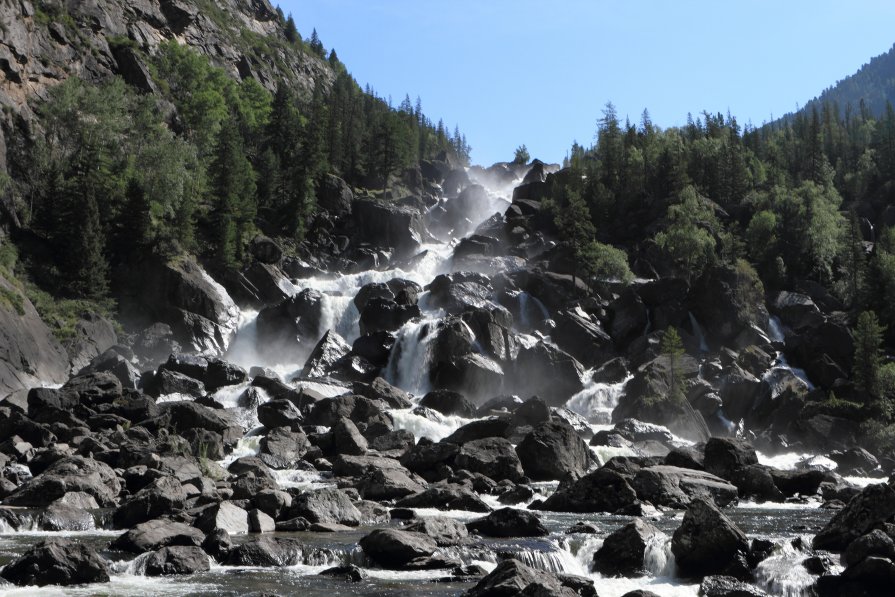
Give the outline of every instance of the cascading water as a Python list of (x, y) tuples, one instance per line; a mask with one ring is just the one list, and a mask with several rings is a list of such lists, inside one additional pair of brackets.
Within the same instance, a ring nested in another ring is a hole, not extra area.
[(434, 328), (438, 320), (433, 318), (428, 318), (420, 320), (414, 320), (405, 324), (398, 332), (395, 345), (391, 353), (389, 361), (385, 369), (385, 379), (394, 385), (414, 394), (419, 395), (425, 394), (431, 387), (429, 376), (429, 366), (431, 354), (431, 344), (434, 338)]

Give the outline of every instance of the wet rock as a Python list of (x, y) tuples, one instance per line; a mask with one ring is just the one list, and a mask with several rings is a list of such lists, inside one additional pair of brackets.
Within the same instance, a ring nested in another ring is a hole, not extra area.
[(351, 348), (339, 334), (332, 330), (328, 330), (318, 342), (305, 363), (300, 375), (304, 378), (318, 378), (327, 376), (333, 369), (336, 363), (350, 352)]
[(466, 418), (471, 418), (475, 416), (476, 411), (476, 407), (461, 394), (447, 390), (435, 390), (426, 394), (420, 402), (420, 406), (432, 409), (446, 416), (454, 415)]
[(672, 540), (672, 552), (675, 557), (677, 566), (683, 575), (694, 576), (702, 576), (714, 574), (724, 574), (742, 578), (749, 572), (744, 560), (749, 552), (749, 543), (744, 533), (708, 499), (696, 498), (690, 503), (680, 527), (674, 532)]
[(727, 480), (732, 480), (739, 471), (748, 466), (758, 464), (758, 459), (755, 451), (749, 443), (743, 440), (731, 438), (723, 438), (713, 437), (706, 443), (704, 451), (704, 467), (707, 472)]
[(511, 443), (503, 438), (492, 437), (464, 443), (455, 457), (454, 462), (456, 467), (484, 474), (495, 480), (507, 479), (513, 481), (521, 479), (524, 474), (520, 461)]
[(287, 427), (277, 427), (269, 430), (266, 436), (260, 440), (260, 458), (263, 463), (271, 468), (280, 469), (292, 469), (297, 467), (298, 463), (311, 449), (311, 445), (306, 435), (301, 430), (295, 431)]
[(584, 368), (575, 358), (559, 349), (542, 342), (530, 348), (524, 348), (520, 350), (512, 369), (512, 386), (517, 393), (528, 395), (536, 394), (552, 406), (563, 406), (569, 398), (584, 388), (582, 380)]
[(300, 516), (312, 523), (336, 523), (351, 526), (357, 526), (363, 519), (361, 512), (356, 508), (344, 492), (337, 489), (322, 489), (311, 492), (304, 493), (294, 498), (290, 511), (290, 517)]
[(269, 429), (280, 427), (285, 427), (294, 429), (298, 429), (302, 423), (303, 417), (300, 411), (291, 401), (284, 399), (275, 399), (258, 405), (257, 410), (257, 415), (260, 423)]
[(228, 534), (245, 534), (249, 532), (248, 521), (248, 513), (243, 509), (228, 501), (210, 506), (203, 510), (197, 517), (194, 523), (195, 527), (208, 534), (218, 531), (223, 531)]
[(351, 582), (361, 582), (367, 578), (366, 572), (362, 569), (354, 565), (343, 565), (326, 569), (319, 573), (320, 576), (324, 576), (342, 579)]
[(879, 469), (879, 462), (874, 456), (862, 448), (854, 448), (846, 450), (834, 451), (828, 454), (828, 458), (837, 463), (837, 473), (844, 476), (868, 476)]
[(593, 560), (593, 566), (596, 571), (606, 576), (642, 576), (648, 572), (644, 568), (644, 557), (649, 545), (663, 536), (660, 531), (648, 522), (636, 518), (633, 522), (611, 533), (605, 540), (601, 548), (594, 553)]
[(38, 520), (38, 524), (41, 530), (50, 531), (89, 531), (95, 529), (95, 522), (91, 513), (83, 509), (70, 506), (55, 502), (41, 514)]
[(248, 524), (250, 533), (269, 533), (275, 531), (275, 522), (273, 518), (262, 511), (258, 509), (253, 509), (248, 512)]
[(375, 334), (381, 332), (394, 332), (400, 329), (405, 323), (421, 316), (421, 310), (416, 304), (402, 305), (393, 300), (375, 297), (368, 299), (361, 313), (359, 325), (361, 335)]
[(536, 481), (559, 480), (571, 473), (580, 476), (587, 472), (592, 460), (590, 449), (573, 428), (566, 421), (555, 420), (540, 424), (517, 445), (516, 452), (526, 476)]
[(15, 506), (45, 507), (70, 492), (83, 492), (93, 497), (100, 506), (107, 507), (114, 506), (121, 487), (117, 477), (112, 469), (104, 463), (78, 456), (71, 456), (56, 461), (41, 474), (26, 482), (4, 500), (4, 505)]
[(435, 540), (428, 536), (421, 533), (391, 529), (376, 529), (361, 539), (359, 543), (365, 554), (377, 564), (385, 568), (400, 569), (406, 566), (414, 559), (432, 556), (437, 548)]
[(463, 544), (468, 536), (468, 532), (467, 527), (455, 519), (443, 517), (434, 516), (424, 518), (411, 523), (406, 528), (407, 531), (423, 534), (433, 539), (439, 547), (453, 546)]
[(399, 500), (394, 505), (405, 508), (433, 508), (441, 510), (461, 510), (486, 513), (493, 510), (472, 491), (462, 486), (456, 485), (433, 485), (422, 492)]
[(207, 554), (199, 547), (193, 546), (173, 546), (162, 548), (151, 555), (146, 562), (145, 575), (151, 577), (160, 576), (191, 574), (208, 571), (210, 567)]
[(601, 468), (564, 487), (561, 487), (538, 507), (530, 506), (535, 509), (560, 512), (594, 513), (601, 512), (612, 513), (626, 510), (638, 502), (637, 494), (629, 484), (626, 478), (617, 472), (605, 468)]
[(753, 586), (729, 576), (723, 576), (715, 575), (704, 578), (700, 586), (700, 596), (705, 597), (767, 597), (767, 594)]
[[(465, 597), (508, 597), (525, 594), (532, 596), (536, 595), (566, 597), (577, 595), (572, 589), (563, 586), (558, 578), (551, 573), (534, 569), (514, 559), (508, 559), (500, 562), (494, 570), (484, 578), (474, 587), (465, 593)], [(527, 594), (523, 592), (531, 588)]]
[(834, 551), (844, 551), (850, 543), (876, 526), (890, 519), (895, 513), (895, 490), (887, 483), (868, 485), (841, 510), (837, 512), (827, 525), (816, 535), (813, 541), (813, 548)]
[(365, 499), (380, 501), (384, 500), (399, 499), (425, 490), (425, 485), (420, 478), (415, 478), (409, 471), (398, 469), (372, 469), (366, 473), (357, 485), (358, 492)]
[(510, 508), (501, 508), (480, 519), (474, 520), (466, 525), (467, 529), (471, 532), (490, 537), (536, 537), (545, 536), (550, 533), (544, 526), (537, 515), (529, 511)]
[(0, 574), (5, 580), (20, 586), (72, 585), (109, 582), (110, 572), (107, 562), (98, 555), (95, 550), (88, 546), (69, 539), (55, 538), (42, 541), (5, 566)]
[(847, 566), (853, 566), (859, 563), (867, 557), (872, 556), (884, 557), (890, 559), (895, 559), (895, 541), (881, 530), (875, 529), (851, 542), (845, 551), (844, 556), (844, 560)]
[(639, 499), (650, 502), (655, 505), (676, 508), (686, 508), (694, 499), (709, 499), (722, 508), (737, 500), (738, 492), (736, 487), (720, 478), (703, 471), (665, 466), (651, 466), (639, 470), (630, 482)]
[(179, 511), (184, 508), (187, 496), (178, 480), (174, 477), (164, 476), (152, 482), (121, 505), (113, 514), (113, 523), (119, 529), (132, 527), (140, 523)]
[(386, 404), (389, 408), (398, 409), (410, 408), (413, 404), (410, 394), (392, 385), (381, 377), (377, 377), (368, 383), (354, 383), (353, 390), (356, 395), (361, 396), (373, 401), (378, 401)]
[(258, 346), (265, 350), (270, 356), (282, 356), (284, 350), (294, 349), (297, 343), (309, 343), (318, 341), (323, 310), (323, 295), (318, 291), (308, 288), (289, 298), (278, 305), (261, 310), (257, 318)]
[(138, 554), (170, 546), (201, 546), (205, 536), (200, 530), (186, 524), (166, 519), (155, 519), (137, 525), (120, 536), (112, 542), (111, 548)]
[(556, 326), (551, 333), (551, 338), (556, 342), (558, 346), (586, 366), (591, 367), (604, 363), (607, 359), (612, 357), (612, 338), (603, 330), (598, 321), (594, 321), (587, 313), (578, 308), (573, 310), (562, 312), (555, 318)]
[(368, 446), (366, 439), (363, 437), (355, 424), (350, 419), (342, 418), (332, 427), (331, 433), (335, 450), (339, 453), (353, 455), (362, 455), (366, 453)]
[(513, 428), (513, 423), (511, 419), (506, 417), (491, 417), (493, 418), (475, 420), (460, 427), (443, 440), (443, 443), (460, 445), (468, 442), (490, 438), (507, 438), (512, 434)]
[(228, 566), (282, 567), (291, 564), (293, 559), (291, 553), (292, 543), (286, 540), (279, 540), (265, 535), (246, 542), (235, 547), (228, 552), (223, 563)]

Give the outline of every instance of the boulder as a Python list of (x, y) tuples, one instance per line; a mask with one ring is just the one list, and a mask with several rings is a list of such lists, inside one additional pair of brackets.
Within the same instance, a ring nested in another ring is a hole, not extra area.
[(461, 394), (447, 390), (435, 390), (426, 394), (419, 403), (423, 407), (430, 408), (442, 414), (449, 416), (454, 415), (466, 418), (473, 418), (476, 414), (476, 407)]
[(286, 399), (276, 399), (262, 403), (257, 406), (256, 412), (259, 422), (268, 429), (272, 429), (282, 427), (294, 429), (298, 429), (302, 423), (303, 417), (298, 408), (290, 401)]
[(320, 326), (323, 315), (323, 295), (317, 290), (307, 288), (275, 306), (266, 308), (260, 311), (256, 320), (258, 339), (257, 343), (264, 353), (274, 358), (283, 358), (283, 352), (295, 352), (298, 344), (307, 344), (316, 342), (320, 336)]
[(358, 242), (365, 242), (377, 247), (395, 249), (397, 257), (408, 257), (419, 249), (419, 245), (427, 235), (420, 213), (413, 209), (369, 198), (359, 198), (352, 201), (352, 221), (355, 225)]
[(520, 461), (511, 443), (507, 439), (495, 437), (465, 442), (453, 460), (456, 468), (480, 473), (498, 481), (506, 479), (516, 481), (522, 478), (524, 474)]
[(639, 518), (607, 536), (600, 549), (596, 551), (593, 557), (593, 569), (606, 576), (623, 576), (627, 577), (642, 576), (647, 573), (644, 567), (644, 558), (648, 547), (654, 542), (664, 537), (660, 531), (650, 523)]
[(269, 430), (266, 436), (260, 440), (260, 458), (268, 467), (280, 470), (296, 468), (299, 462), (311, 448), (308, 438), (301, 430), (295, 431), (288, 427), (277, 427)]
[(583, 389), (583, 379), (584, 368), (574, 357), (549, 344), (540, 342), (532, 347), (521, 349), (512, 368), (512, 380), (508, 377), (508, 382), (512, 381), (512, 388), (517, 393), (525, 395), (537, 395), (551, 406), (563, 406), (569, 398)]
[(695, 500), (708, 499), (720, 507), (724, 507), (736, 501), (738, 497), (737, 487), (709, 473), (692, 469), (667, 466), (651, 466), (640, 469), (630, 482), (639, 499), (650, 502), (654, 505), (676, 508), (685, 508)]
[(111, 543), (111, 548), (138, 554), (170, 546), (201, 546), (205, 536), (199, 529), (186, 524), (166, 519), (155, 519), (137, 525), (121, 535)]
[(249, 250), (253, 257), (259, 262), (263, 264), (275, 264), (279, 263), (283, 256), (283, 250), (274, 240), (266, 236), (259, 234), (254, 237), (249, 245)]
[(813, 541), (813, 548), (833, 551), (844, 551), (852, 541), (865, 534), (873, 528), (895, 516), (895, 490), (887, 483), (880, 483), (867, 486), (842, 509), (837, 512), (830, 521), (815, 537)]
[(145, 574), (150, 577), (189, 574), (200, 572), (206, 572), (210, 570), (209, 557), (199, 546), (172, 546), (160, 549), (151, 554), (146, 561)]
[(93, 497), (100, 506), (105, 507), (114, 506), (121, 488), (120, 482), (112, 469), (104, 463), (78, 456), (69, 456), (56, 461), (39, 475), (26, 482), (3, 500), (5, 506), (45, 507), (70, 492), (82, 492)]
[(437, 545), (434, 539), (421, 533), (391, 529), (376, 529), (361, 539), (359, 543), (366, 556), (382, 567), (393, 569), (401, 569), (415, 559), (432, 556), (437, 549)]
[(704, 451), (704, 467), (707, 472), (727, 480), (732, 480), (738, 471), (748, 466), (758, 464), (758, 459), (754, 448), (747, 442), (741, 439), (712, 437), (706, 444)]
[(224, 501), (205, 508), (196, 518), (194, 526), (209, 535), (218, 531), (223, 531), (228, 534), (245, 534), (249, 532), (248, 521), (248, 513), (242, 508), (229, 501)]
[(412, 319), (421, 317), (421, 310), (416, 304), (402, 305), (393, 300), (374, 297), (366, 300), (360, 316), (359, 327), (361, 335), (368, 335), (383, 332), (395, 332)]
[(289, 540), (281, 540), (267, 536), (261, 536), (236, 546), (228, 552), (223, 563), (228, 566), (277, 567), (285, 566), (294, 563), (294, 555), (301, 546)]
[(516, 450), (525, 475), (536, 481), (559, 480), (570, 474), (580, 476), (586, 473), (592, 461), (590, 449), (571, 425), (561, 420), (554, 420), (540, 424), (519, 443)]
[(4, 579), (16, 585), (22, 586), (73, 585), (110, 582), (110, 570), (106, 561), (98, 555), (94, 549), (84, 544), (63, 538), (54, 538), (42, 541), (5, 566), (0, 574)]
[(163, 476), (153, 481), (122, 504), (113, 514), (112, 520), (116, 528), (128, 528), (159, 517), (172, 514), (184, 508), (187, 496), (180, 483), (175, 477)]
[(439, 547), (454, 546), (464, 543), (468, 536), (467, 526), (452, 518), (436, 516), (429, 516), (411, 523), (404, 530), (425, 535), (433, 539)]
[(327, 330), (313, 350), (305, 363), (300, 375), (304, 378), (315, 378), (326, 377), (333, 369), (336, 363), (350, 352), (351, 348), (339, 334), (332, 330)]
[(304, 493), (294, 498), (290, 510), (290, 517), (300, 516), (312, 523), (336, 523), (351, 526), (357, 526), (363, 519), (361, 512), (357, 509), (345, 493), (337, 489), (321, 489), (311, 492)]
[(715, 574), (726, 574), (742, 579), (748, 568), (745, 563), (749, 550), (749, 541), (743, 532), (709, 500), (702, 498), (695, 498), (686, 510), (681, 526), (674, 533), (672, 539), (672, 551), (681, 574), (687, 576), (703, 576)]
[(334, 448), (337, 453), (352, 455), (362, 455), (366, 453), (368, 446), (366, 439), (362, 436), (356, 425), (349, 419), (342, 417), (331, 429)]
[(466, 526), (469, 531), (483, 536), (504, 538), (509, 537), (539, 537), (548, 535), (549, 531), (544, 526), (537, 515), (529, 511), (510, 508), (502, 508), (489, 514), (485, 517), (469, 522)]
[(423, 481), (403, 468), (388, 469), (372, 468), (359, 480), (356, 487), (361, 496), (365, 499), (378, 501), (398, 499), (424, 491), (426, 487)]
[(132, 269), (132, 282), (119, 286), (125, 291), (120, 300), (121, 320), (143, 321), (147, 324), (159, 322), (169, 325), (177, 342), (192, 351), (203, 354), (220, 355), (225, 353), (237, 329), (239, 321), (239, 310), (225, 289), (211, 278), (203, 268), (192, 258), (178, 258), (165, 262), (153, 257)]
[(319, 206), (324, 210), (338, 217), (347, 215), (351, 215), (352, 205), (354, 198), (354, 194), (350, 186), (342, 179), (337, 176), (330, 174), (325, 174), (317, 190), (317, 201)]
[(699, 589), (699, 593), (701, 597), (767, 597), (767, 593), (751, 585), (730, 576), (713, 575), (705, 577), (702, 582)]
[(90, 531), (95, 530), (95, 521), (93, 515), (84, 509), (67, 505), (56, 501), (40, 514), (38, 521), (39, 529), (47, 531)]
[(65, 348), (70, 358), (70, 372), (74, 374), (89, 366), (94, 359), (118, 343), (118, 339), (113, 324), (107, 319), (101, 315), (93, 312), (84, 312), (75, 326), (73, 336), (65, 343)]
[(887, 558), (891, 560), (895, 559), (895, 543), (892, 538), (880, 529), (875, 529), (856, 539), (849, 544), (843, 555), (844, 562), (848, 566), (852, 566), (856, 565), (869, 556), (877, 556)]
[(557, 345), (584, 365), (589, 367), (598, 366), (614, 356), (612, 349), (612, 338), (602, 328), (600, 324), (579, 308), (559, 313), (555, 318), (556, 326), (551, 332), (551, 337)]
[(613, 513), (627, 510), (638, 503), (637, 494), (628, 482), (626, 478), (617, 472), (606, 468), (601, 468), (565, 486), (561, 486), (539, 506), (530, 506), (541, 510), (561, 512), (592, 513)]
[(538, 596), (572, 597), (578, 594), (575, 590), (563, 586), (559, 578), (549, 572), (534, 569), (514, 559), (508, 559), (500, 562), (495, 569), (464, 594), (467, 597), (509, 597), (521, 595)]
[(459, 510), (486, 513), (492, 510), (477, 494), (465, 487), (458, 485), (431, 485), (430, 487), (419, 493), (401, 499), (396, 502), (395, 506), (405, 508), (433, 508), (441, 510)]

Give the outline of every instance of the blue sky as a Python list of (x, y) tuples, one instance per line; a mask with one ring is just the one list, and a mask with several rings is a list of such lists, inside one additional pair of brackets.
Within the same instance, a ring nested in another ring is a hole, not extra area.
[(315, 27), (327, 49), (333, 48), (362, 86), (368, 83), (383, 97), (391, 96), (396, 106), (406, 94), (421, 96), (425, 113), (436, 121), (442, 117), (451, 130), (458, 123), (473, 148), (472, 162), (486, 164), (511, 159), (514, 148), (525, 142), (533, 157), (560, 162), (574, 140), (590, 145), (604, 104), (612, 100), (621, 116), (636, 122), (647, 107), (655, 124), (664, 127), (684, 124), (688, 112), (731, 112), (741, 124), (760, 124), (796, 108), (895, 44), (895, 3), (890, 0), (720, 0), (559, 0), (552, 2), (525, 0), (280, 0), (280, 7), (293, 14), (300, 33), (307, 38)]

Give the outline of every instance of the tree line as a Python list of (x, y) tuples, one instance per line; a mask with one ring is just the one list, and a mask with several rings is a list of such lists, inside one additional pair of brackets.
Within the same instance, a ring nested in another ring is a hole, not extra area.
[[(408, 97), (397, 109), (368, 89), (362, 89), (330, 51), (331, 81), (318, 80), (311, 94), (303, 94), (282, 83), (272, 94), (253, 79), (235, 81), (197, 52), (171, 41), (163, 44), (148, 63), (160, 95), (142, 95), (117, 78), (97, 86), (72, 77), (54, 88), (35, 108), (43, 133), (20, 149), (19, 158), (11, 160), (11, 173), (18, 189), (20, 218), (44, 247), (46, 259), (31, 259), (30, 273), (42, 287), (57, 295), (101, 300), (109, 295), (115, 269), (136, 262), (148, 252), (170, 257), (185, 252), (200, 254), (222, 267), (237, 267), (244, 261), (247, 242), (260, 230), (301, 241), (316, 212), (316, 189), (324, 173), (336, 173), (356, 188), (383, 189), (403, 170), (446, 151), (468, 161), (469, 146), (458, 130), (449, 133), (442, 122), (434, 124), (423, 114), (420, 100), (412, 106)], [(322, 56), (323, 48), (314, 34), (310, 50)]]

